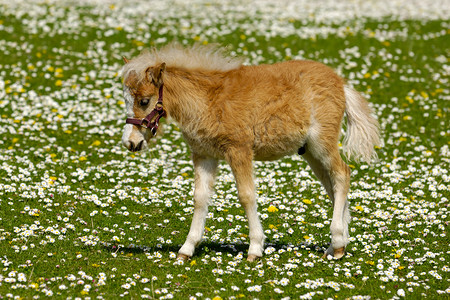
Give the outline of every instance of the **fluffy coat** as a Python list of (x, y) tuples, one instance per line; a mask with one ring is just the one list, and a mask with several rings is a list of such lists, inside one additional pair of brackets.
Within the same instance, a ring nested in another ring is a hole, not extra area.
[[(344, 151), (357, 159), (369, 161), (377, 156), (373, 147), (379, 144), (378, 123), (372, 115), (368, 104), (361, 95), (351, 88), (329, 67), (315, 61), (288, 61), (270, 65), (244, 66), (241, 60), (227, 57), (222, 49), (214, 46), (185, 48), (172, 44), (162, 49), (144, 53), (126, 64), (123, 73), (128, 117), (143, 118), (152, 110), (158, 96), (158, 88), (164, 83), (164, 107), (169, 117), (179, 126), (192, 151), (196, 177), (194, 194), (195, 206), (192, 224), (187, 240), (179, 252), (180, 258), (192, 257), (195, 247), (201, 240), (209, 199), (213, 184), (218, 160), (225, 159), (230, 165), (235, 177), (240, 200), (249, 220), (250, 236), (249, 261), (262, 256), (263, 251), (264, 235), (256, 210), (255, 189), (252, 171), (252, 160), (272, 160), (296, 153), (303, 146), (306, 150), (304, 157), (323, 184), (334, 206), (331, 228), (332, 242), (326, 253), (339, 257), (343, 256), (345, 247), (348, 243), (348, 224), (350, 220), (347, 198), (350, 179), (350, 170), (340, 156), (338, 144), (344, 112), (347, 116), (347, 135), (344, 140)], [(123, 138), (124, 145), (132, 151), (145, 149), (150, 137), (146, 129), (127, 124)], [(140, 105), (142, 99), (151, 99), (150, 104), (145, 106)]]

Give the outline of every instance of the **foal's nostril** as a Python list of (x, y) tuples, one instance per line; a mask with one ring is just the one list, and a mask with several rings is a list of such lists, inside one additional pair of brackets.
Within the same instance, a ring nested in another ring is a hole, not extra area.
[(142, 150), (143, 145), (144, 141), (143, 139), (142, 141), (137, 144), (139, 145), (137, 145), (135, 150), (138, 151)]
[(130, 145), (129, 150), (132, 152), (136, 151), (135, 150), (135, 146), (133, 142), (131, 141), (129, 141)]

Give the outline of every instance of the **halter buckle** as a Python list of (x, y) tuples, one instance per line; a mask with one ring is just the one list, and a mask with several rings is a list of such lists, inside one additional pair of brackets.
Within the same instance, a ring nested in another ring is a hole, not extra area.
[(148, 122), (148, 120), (144, 118), (144, 119), (141, 120), (141, 122), (140, 126), (146, 129), (148, 129), (150, 124), (151, 124), (149, 120)]

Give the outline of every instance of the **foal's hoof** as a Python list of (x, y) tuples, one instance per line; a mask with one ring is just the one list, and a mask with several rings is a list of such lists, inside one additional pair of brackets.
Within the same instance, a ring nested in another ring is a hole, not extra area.
[(177, 260), (181, 260), (186, 261), (190, 259), (190, 257), (184, 254), (179, 253), (177, 256)]
[(249, 262), (253, 262), (257, 261), (260, 257), (256, 255), (252, 254), (250, 254), (249, 256), (248, 254), (247, 261)]
[(342, 248), (334, 249), (334, 256), (337, 260), (338, 259), (342, 258), (345, 254), (345, 249), (344, 247), (340, 247)]
[(334, 257), (335, 259), (339, 259), (342, 258), (345, 254), (345, 247), (337, 248), (339, 249), (334, 249), (331, 247), (327, 249), (327, 250), (322, 257), (323, 259), (327, 259), (328, 255), (330, 255)]

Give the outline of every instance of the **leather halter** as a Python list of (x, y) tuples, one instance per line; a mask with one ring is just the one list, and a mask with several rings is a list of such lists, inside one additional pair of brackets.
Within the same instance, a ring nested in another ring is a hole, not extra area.
[(160, 119), (167, 115), (165, 110), (163, 106), (163, 84), (160, 85), (159, 92), (159, 97), (157, 102), (154, 108), (146, 117), (142, 119), (134, 118), (126, 118), (126, 124), (131, 124), (143, 127), (151, 130), (153, 136), (155, 136), (158, 128)]

